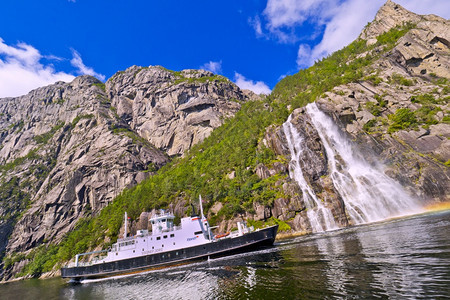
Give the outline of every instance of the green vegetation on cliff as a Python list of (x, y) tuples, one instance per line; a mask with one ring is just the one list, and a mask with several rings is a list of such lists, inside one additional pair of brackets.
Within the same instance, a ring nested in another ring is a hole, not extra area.
[[(287, 76), (278, 83), (272, 92), (273, 96), (284, 102), (291, 102), (294, 108), (303, 106), (313, 101), (323, 93), (330, 90), (336, 86), (360, 80), (364, 77), (364, 68), (368, 66), (381, 56), (385, 52), (390, 50), (394, 47), (397, 40), (404, 35), (411, 29), (416, 26), (412, 24), (407, 24), (401, 27), (396, 27), (378, 36), (375, 44), (367, 46), (365, 40), (359, 39), (356, 40), (346, 47), (315, 63), (312, 67), (302, 70), (291, 76)], [(379, 83), (379, 80), (375, 77), (369, 79)], [(383, 48), (383, 51), (371, 51), (371, 50)], [(396, 77), (397, 80), (404, 83), (400, 78)]]

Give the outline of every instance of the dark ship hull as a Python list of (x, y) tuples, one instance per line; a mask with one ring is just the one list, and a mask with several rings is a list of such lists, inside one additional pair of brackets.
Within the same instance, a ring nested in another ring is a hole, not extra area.
[(87, 266), (69, 267), (65, 267), (61, 269), (61, 276), (64, 278), (70, 278), (77, 280), (107, 277), (117, 275), (137, 272), (160, 267), (181, 264), (189, 261), (220, 257), (238, 253), (246, 252), (255, 250), (261, 247), (273, 245), (277, 233), (278, 225), (273, 226), (232, 238), (225, 238), (209, 243), (192, 247), (153, 254), (126, 259)]

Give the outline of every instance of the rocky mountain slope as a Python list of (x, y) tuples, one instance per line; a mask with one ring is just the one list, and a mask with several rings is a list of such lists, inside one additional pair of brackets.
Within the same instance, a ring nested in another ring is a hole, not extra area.
[(169, 161), (169, 156), (180, 154), (209, 135), (212, 130), (240, 109), (240, 102), (256, 96), (248, 92), (243, 92), (227, 79), (202, 70), (169, 71), (161, 67), (142, 68), (134, 66), (116, 75), (104, 84), (91, 76), (80, 76), (70, 83), (59, 82), (53, 85), (37, 89), (22, 97), (0, 99), (0, 192), (0, 251), (10, 256), (14, 253), (25, 253), (48, 241), (57, 242), (82, 218), (95, 215), (126, 187), (134, 186), (153, 173)]
[(171, 155), (182, 154), (193, 145), (201, 141), (210, 134), (213, 129), (219, 127), (222, 123), (223, 119), (231, 117), (240, 107), (239, 101), (252, 97), (255, 99), (259, 98), (248, 90), (244, 92), (224, 77), (215, 75), (210, 72), (202, 70), (184, 70), (180, 72), (172, 72), (161, 67), (140, 68), (135, 66), (113, 76), (106, 84), (106, 91), (120, 118), (128, 123), (131, 128), (158, 148)]

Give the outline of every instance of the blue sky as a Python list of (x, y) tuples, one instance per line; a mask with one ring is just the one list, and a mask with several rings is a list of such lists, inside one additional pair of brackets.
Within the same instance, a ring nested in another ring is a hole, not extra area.
[[(295, 73), (301, 68), (309, 66), (316, 60), (344, 46), (356, 38), (364, 26), (372, 19), (384, 0), (267, 0), (191, 1), (111, 0), (49, 0), (45, 1), (19, 0), (1, 0), (0, 7), (2, 14), (0, 21), (0, 97), (23, 95), (34, 88), (52, 83), (59, 80), (70, 81), (77, 75), (90, 74), (104, 81), (118, 71), (133, 65), (161, 65), (169, 69), (203, 68), (228, 77), (242, 87), (251, 89), (259, 93), (268, 93), (283, 76)], [(450, 0), (397, 0), (401, 5), (417, 13), (434, 13), (449, 19), (450, 13)]]

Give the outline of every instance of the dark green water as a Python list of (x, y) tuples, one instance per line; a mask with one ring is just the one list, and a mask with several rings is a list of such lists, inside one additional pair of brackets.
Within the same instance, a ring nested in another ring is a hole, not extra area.
[(352, 298), (365, 299), (372, 298), (415, 299), (419, 298), (434, 299), (450, 299), (450, 211), (446, 211), (407, 218), (293, 239), (278, 243), (272, 248), (248, 254), (241, 255), (131, 276), (97, 281), (88, 281), (78, 285), (71, 285), (60, 279), (21, 281), (0, 286), (0, 299), (203, 299), (345, 299)]

